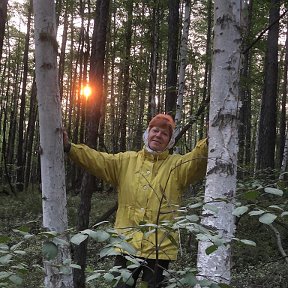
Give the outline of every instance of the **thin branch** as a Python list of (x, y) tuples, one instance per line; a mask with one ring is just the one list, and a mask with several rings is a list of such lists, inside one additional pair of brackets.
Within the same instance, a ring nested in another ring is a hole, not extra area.
[(209, 96), (208, 98), (203, 100), (198, 109), (195, 116), (186, 124), (178, 134), (175, 139), (175, 144), (173, 145), (177, 145), (176, 144), (180, 139), (186, 131), (188, 131), (191, 126), (196, 122), (198, 118), (205, 110), (210, 100)]
[(261, 32), (255, 40), (243, 51), (243, 54), (246, 54), (262, 37), (265, 33), (269, 30), (285, 16), (288, 11), (288, 9), (286, 9), (279, 17), (278, 19), (277, 19), (273, 22)]
[(273, 231), (275, 235), (277, 242), (278, 249), (281, 255), (282, 255), (288, 265), (288, 257), (282, 245), (282, 242), (280, 233), (276, 227), (271, 224), (269, 226)]

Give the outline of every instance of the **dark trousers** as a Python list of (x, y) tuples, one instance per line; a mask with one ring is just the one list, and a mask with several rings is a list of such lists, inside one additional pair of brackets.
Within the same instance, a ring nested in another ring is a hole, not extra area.
[[(122, 282), (123, 283), (118, 283), (117, 288), (127, 288), (136, 287), (136, 282), (142, 270), (142, 281), (147, 283), (148, 284), (147, 288), (158, 288), (163, 287), (165, 286), (161, 286), (161, 282), (164, 280), (163, 271), (163, 267), (166, 271), (167, 270), (169, 265), (170, 260), (162, 260), (158, 259), (158, 264), (155, 268), (156, 260), (152, 259), (146, 259), (144, 263), (140, 266), (136, 268), (131, 270), (133, 279), (134, 279), (134, 285), (130, 286)], [(127, 260), (124, 256), (120, 255), (117, 255), (114, 264), (114, 266), (121, 266), (121, 268), (126, 268), (127, 266)]]

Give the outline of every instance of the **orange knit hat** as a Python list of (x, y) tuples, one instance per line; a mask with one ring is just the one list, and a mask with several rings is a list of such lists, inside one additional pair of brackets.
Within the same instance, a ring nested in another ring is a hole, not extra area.
[(156, 116), (152, 118), (148, 125), (149, 129), (156, 126), (157, 127), (164, 128), (164, 129), (168, 128), (169, 129), (170, 137), (172, 136), (173, 131), (175, 128), (175, 123), (173, 119), (170, 115), (166, 114), (157, 114)]

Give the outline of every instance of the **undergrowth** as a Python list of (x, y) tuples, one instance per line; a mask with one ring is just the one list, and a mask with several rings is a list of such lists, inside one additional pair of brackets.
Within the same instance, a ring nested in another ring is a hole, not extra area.
[[(233, 253), (232, 286), (239, 288), (288, 288), (288, 265), (280, 254), (275, 236), (269, 227), (246, 215), (237, 218), (237, 237), (247, 239), (254, 241), (257, 245), (256, 247), (234, 244), (232, 248)], [(13, 196), (0, 195), (0, 236), (7, 235), (12, 239), (10, 245), (14, 245), (21, 238), (12, 230), (28, 224), (31, 234), (37, 234), (41, 229), (42, 218), (41, 197), (40, 192), (35, 188), (23, 193), (19, 193), (17, 197)], [(29, 246), (22, 247), (26, 252), (21, 261), (27, 265), (29, 273), (23, 276), (24, 280), (23, 288), (39, 288), (43, 287), (43, 273), (42, 266), (41, 243), (35, 241), (29, 242)], [(181, 233), (181, 247), (178, 260), (171, 264), (170, 268), (174, 270), (181, 270), (189, 267), (196, 267), (197, 251), (197, 241), (190, 235), (186, 233)], [(116, 200), (116, 194), (112, 192), (110, 193), (102, 193), (98, 192), (93, 194), (92, 201), (92, 206), (90, 220), (91, 225), (95, 223), (96, 219), (113, 206)], [(101, 248), (101, 244), (90, 241), (88, 247), (88, 253), (87, 270), (92, 271), (96, 269), (100, 269), (107, 270), (113, 266), (113, 258), (99, 259), (99, 252)], [(68, 204), (68, 211), (69, 227), (75, 227), (77, 219), (77, 212), (79, 201), (79, 196), (69, 194), (67, 198)], [(288, 240), (287, 219), (285, 223), (276, 223), (282, 238), (283, 247), (286, 252), (288, 251)], [(193, 202), (196, 195), (185, 198), (185, 202)], [(101, 288), (109, 287), (109, 285), (102, 283), (97, 283), (97, 287)], [(114, 220), (114, 214), (108, 219), (112, 227)], [(287, 201), (287, 192), (284, 186), (285, 196), (281, 201)], [(87, 287), (91, 288), (96, 286), (87, 284)]]

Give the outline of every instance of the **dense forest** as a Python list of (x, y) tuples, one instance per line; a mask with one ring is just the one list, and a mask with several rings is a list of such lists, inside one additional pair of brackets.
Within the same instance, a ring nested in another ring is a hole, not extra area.
[[(62, 205), (57, 208), (64, 214), (54, 215), (53, 208), (45, 206), (46, 186), (53, 195), (53, 175), (47, 184), (42, 157), (44, 145), (53, 140), (62, 149), (62, 136), (49, 135), (49, 124), (56, 123), (57, 130), (66, 129), (73, 143), (85, 143), (96, 150), (111, 153), (140, 150), (143, 146), (143, 134), (151, 118), (158, 113), (168, 113), (175, 119), (177, 135), (172, 153), (184, 154), (192, 150), (199, 139), (209, 137), (209, 147), (224, 147), (229, 155), (214, 155), (215, 149), (210, 149), (210, 159), (215, 156), (217, 169), (208, 165), (207, 180), (191, 187), (183, 197), (183, 206), (189, 220), (200, 223), (201, 208), (213, 198), (224, 203), (219, 212), (226, 220), (230, 219), (232, 244), (218, 238), (210, 231), (187, 224), (183, 230), (181, 255), (171, 268), (169, 287), (288, 287), (287, 251), (288, 247), (288, 203), (287, 174), (288, 140), (286, 107), (287, 103), (288, 55), (288, 2), (279, 0), (237, 0), (223, 8), (218, 0), (151, 0), (147, 1), (127, 0), (62, 0), (50, 1), (51, 15), (55, 15), (55, 39), (39, 31), (42, 12), (36, 0), (0, 0), (0, 188), (0, 287), (56, 287), (43, 280), (53, 270), (51, 264), (58, 252), (57, 246), (71, 239), (71, 261), (68, 251), (61, 252), (64, 259), (57, 273), (69, 277), (73, 268), (74, 286), (66, 279), (62, 287), (112, 287), (115, 280), (110, 272), (109, 244), (105, 246), (114, 233), (112, 229), (117, 197), (114, 188), (76, 167), (62, 152), (53, 154), (65, 164)], [(49, 45), (55, 55), (55, 86), (40, 76), (36, 61)], [(216, 284), (197, 276), (196, 267), (213, 271), (211, 264), (216, 259), (220, 263), (227, 262), (222, 268), (229, 271), (228, 281)], [(52, 85), (59, 98), (59, 113), (53, 114), (47, 94)], [(52, 224), (54, 216), (63, 219), (64, 226)], [(208, 239), (213, 245), (203, 248), (201, 242)], [(229, 26), (229, 14), (235, 15), (235, 23)], [(224, 72), (219, 69), (223, 62), (230, 66)], [(224, 213), (229, 200), (234, 204)], [(220, 259), (224, 254), (229, 258), (229, 262)], [(225, 9), (223, 18), (216, 14)], [(204, 208), (215, 212), (215, 207)], [(207, 222), (206, 227), (212, 227), (211, 222)], [(65, 231), (65, 236), (56, 234)], [(211, 257), (210, 264), (204, 264)]]

